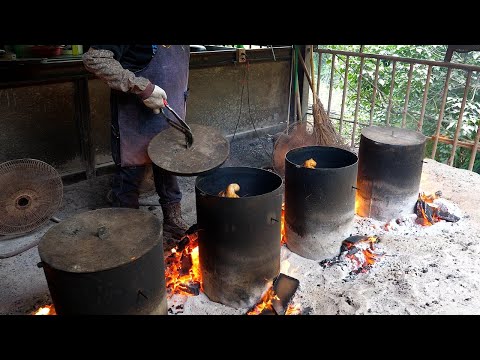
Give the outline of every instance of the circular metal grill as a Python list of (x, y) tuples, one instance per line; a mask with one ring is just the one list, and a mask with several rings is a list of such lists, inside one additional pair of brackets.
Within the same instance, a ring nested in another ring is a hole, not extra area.
[(62, 202), (63, 188), (61, 177), (53, 167), (42, 161), (33, 159), (17, 159), (0, 164), (0, 235), (22, 234), (34, 230), (49, 220), (53, 214), (57, 211)]

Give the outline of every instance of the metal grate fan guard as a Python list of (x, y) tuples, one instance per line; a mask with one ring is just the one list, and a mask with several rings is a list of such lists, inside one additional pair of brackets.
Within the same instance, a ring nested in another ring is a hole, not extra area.
[(63, 191), (63, 184), (59, 173), (50, 165), (42, 161), (34, 159), (17, 159), (9, 161), (0, 164), (0, 235), (17, 235), (27, 233), (36, 229), (48, 221), (58, 209), (62, 203)]

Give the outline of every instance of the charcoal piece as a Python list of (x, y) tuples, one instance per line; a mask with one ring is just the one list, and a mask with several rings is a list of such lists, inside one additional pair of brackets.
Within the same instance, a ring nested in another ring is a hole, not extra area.
[(190, 240), (188, 237), (189, 236), (184, 236), (178, 243), (176, 246), (176, 250), (180, 252), (184, 250), (185, 247), (189, 244)]
[(280, 273), (276, 279), (273, 285), (273, 289), (276, 296), (272, 301), (272, 306), (278, 315), (285, 315), (289, 303), (291, 299), (295, 293), (299, 285), (299, 280), (284, 274)]
[(311, 315), (309, 314), (313, 311), (312, 307), (307, 307), (303, 309), (302, 308), (301, 315)]
[(420, 199), (418, 199), (415, 206), (415, 211), (416, 215), (420, 218), (423, 218), (423, 213), (424, 213), (428, 221), (432, 224), (435, 222), (433, 218), (434, 210), (434, 208), (430, 206), (424, 201)]
[(200, 283), (198, 282), (190, 282), (187, 284), (188, 292), (191, 294), (195, 296), (199, 295), (200, 293)]
[(193, 234), (198, 231), (198, 226), (199, 225), (195, 224), (191, 226), (190, 227), (185, 233), (186, 235), (190, 235)]
[[(340, 256), (336, 256), (335, 258), (331, 259), (326, 259), (319, 262), (319, 265), (323, 267), (324, 268), (329, 267), (333, 265), (341, 262)], [(343, 250), (342, 251), (343, 253)]]
[(272, 307), (268, 306), (269, 307), (266, 307), (261, 311), (259, 315), (277, 315), (275, 311)]
[(357, 253), (359, 250), (360, 252), (360, 249), (356, 247), (352, 247), (349, 251), (348, 249), (348, 255), (353, 255)]
[(349, 243), (354, 244), (364, 239), (369, 238), (366, 236), (356, 235), (348, 237), (344, 241), (343, 239), (342, 246), (345, 243)]
[(437, 214), (438, 218), (445, 220), (449, 222), (456, 222), (460, 220), (461, 219), (453, 214), (452, 214), (447, 211), (444, 211), (440, 209), (438, 209)]
[(188, 275), (190, 270), (191, 269), (193, 264), (192, 259), (190, 254), (183, 253), (181, 259), (181, 268), (179, 272), (180, 274), (180, 276)]
[(189, 283), (181, 284), (178, 286), (181, 290), (190, 294), (196, 296), (200, 294), (200, 284), (197, 282), (187, 282)]

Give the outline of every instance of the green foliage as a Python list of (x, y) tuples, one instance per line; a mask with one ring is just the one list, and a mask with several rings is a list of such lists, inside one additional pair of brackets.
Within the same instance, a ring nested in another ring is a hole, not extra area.
[[(467, 72), (454, 68), (451, 73), (440, 134), (453, 139), (456, 130), (463, 98)], [(429, 137), (435, 134), (440, 111), (444, 86), (447, 72), (446, 68), (434, 66), (432, 69), (424, 116), (422, 132)], [(446, 45), (364, 45), (363, 53), (379, 54), (410, 58), (443, 61), (447, 47)], [(474, 140), (480, 121), (480, 74), (473, 71), (464, 111), (460, 134), (460, 140)], [(427, 65), (415, 64), (412, 71), (410, 93), (407, 111), (405, 117), (406, 128), (418, 129), (428, 69)], [(392, 62), (388, 60), (379, 60), (379, 71), (375, 103), (372, 114), (372, 123), (376, 125), (386, 124), (392, 76)], [(395, 126), (402, 126), (403, 114), (410, 68), (410, 64), (397, 62), (391, 102), (389, 124)], [(358, 122), (369, 124), (372, 99), (374, 90), (376, 59), (364, 59), (358, 108)], [(347, 77), (348, 83), (344, 119), (353, 119), (357, 100), (357, 91), (360, 69), (360, 57), (350, 57), (350, 65)], [(343, 89), (346, 56), (336, 56), (333, 88), (340, 96)], [(322, 54), (321, 82), (323, 88), (328, 88), (330, 82), (331, 54)], [(451, 62), (480, 65), (480, 52), (472, 52), (467, 54), (455, 54)], [(454, 166), (462, 168), (468, 168), (471, 150), (464, 148), (457, 148)], [(452, 145), (438, 143), (436, 160), (447, 163), (451, 151)], [(359, 52), (360, 45), (324, 45), (320, 48)], [(480, 156), (477, 156), (473, 171), (480, 171)], [(427, 156), (431, 155), (432, 143), (430, 140), (427, 144)], [(348, 135), (345, 131), (351, 131), (351, 126), (344, 126), (342, 133)], [(340, 109), (332, 108), (333, 113), (339, 115)], [(355, 137), (358, 142), (359, 130)]]

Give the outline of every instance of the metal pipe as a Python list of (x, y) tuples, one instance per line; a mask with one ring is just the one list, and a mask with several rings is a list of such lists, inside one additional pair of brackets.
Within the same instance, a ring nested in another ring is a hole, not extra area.
[[(294, 60), (293, 55), (291, 61), (289, 88), (288, 104), (287, 113), (287, 123), (286, 134), (288, 135), (289, 130), (290, 118), (291, 98), (293, 81), (294, 62)], [(292, 49), (292, 55), (293, 53), (293, 47)]]
[(395, 81), (396, 65), (396, 61), (393, 61), (392, 66), (392, 71), (390, 89), (388, 103), (386, 120), (386, 124), (387, 126), (390, 125), (390, 112), (392, 104), (392, 98)]
[(391, 60), (396, 62), (400, 62), (429, 65), (465, 70), (480, 71), (480, 66), (462, 64), (445, 62), (429, 60), (416, 59), (408, 58), (386, 55), (382, 55), (361, 53), (326, 49), (317, 49), (316, 52), (323, 53), (339, 55), (351, 56), (355, 56), (363, 58), (383, 59), (387, 60)]
[(414, 65), (413, 62), (410, 66), (408, 75), (408, 79), (406, 93), (404, 106), (402, 118), (402, 128), (405, 128), (406, 122), (406, 117), (408, 106), (409, 99), (411, 87), (411, 82), (413, 73), (413, 69)]
[(475, 161), (479, 145), (480, 135), (480, 126), (478, 126), (474, 144), (472, 148), (472, 150), (468, 168), (468, 170), (472, 171)]
[(452, 68), (448, 68), (446, 76), (445, 83), (443, 91), (442, 101), (439, 116), (437, 123), (437, 127), (435, 133), (435, 138), (432, 150), (432, 153), (431, 158), (434, 159), (435, 157), (436, 152), (438, 144), (438, 138), (440, 134), (441, 123), (442, 123), (444, 112), (445, 105), (448, 92), (449, 78), (450, 80), (451, 72)]
[(372, 99), (371, 104), (370, 117), (370, 122), (369, 120), (370, 127), (373, 123), (373, 119), (374, 109), (375, 104), (376, 96), (378, 81), (379, 67), (380, 59), (377, 59), (376, 64), (375, 74), (374, 81)]
[(364, 58), (361, 58), (360, 67), (360, 69), (357, 84), (358, 82), (357, 91), (357, 98), (355, 107), (354, 120), (353, 128), (352, 133), (351, 140), (351, 144), (352, 148), (354, 145), (356, 126), (357, 126), (358, 112), (360, 98), (361, 88), (362, 78), (363, 74)]
[(453, 141), (453, 144), (450, 158), (448, 160), (448, 165), (452, 166), (454, 161), (456, 149), (457, 147), (459, 135), (462, 127), (463, 121), (463, 116), (467, 98), (471, 80), (472, 75), (472, 71), (469, 71), (467, 77), (464, 91), (464, 95), (462, 101), (459, 117)]
[(343, 122), (344, 111), (346, 95), (348, 85), (348, 81), (349, 61), (350, 57), (348, 56), (347, 55), (345, 63), (344, 82), (342, 98), (341, 112), (340, 117), (339, 131), (341, 135), (342, 130)]
[(423, 122), (425, 113), (427, 98), (432, 70), (432, 65), (429, 65), (428, 68), (426, 81), (425, 85), (421, 112), (417, 130), (421, 132), (423, 128)]
[(319, 57), (317, 71), (317, 80), (316, 89), (317, 95), (320, 99), (320, 92), (319, 94), (320, 89), (320, 85), (321, 79), (320, 75), (321, 75), (322, 56), (322, 53), (318, 53)]
[(332, 54), (332, 58), (331, 71), (330, 78), (329, 93), (327, 110), (327, 114), (330, 115), (331, 103), (333, 87), (334, 76), (335, 66), (335, 56), (336, 55)]

